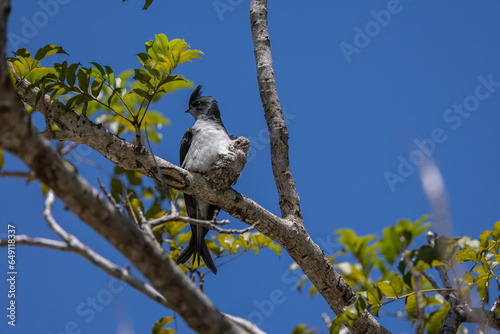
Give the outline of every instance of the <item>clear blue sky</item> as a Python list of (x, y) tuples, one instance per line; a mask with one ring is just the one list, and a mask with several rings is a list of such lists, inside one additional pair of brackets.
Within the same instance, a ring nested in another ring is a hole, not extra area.
[[(360, 234), (377, 233), (400, 218), (416, 219), (431, 211), (416, 172), (404, 171), (391, 186), (386, 179), (387, 172), (397, 175), (401, 164), (407, 164), (426, 152), (415, 144), (415, 140), (425, 141), (443, 176), (447, 188), (455, 234), (476, 237), (500, 219), (499, 125), (500, 99), (500, 3), (493, 1), (370, 1), (358, 2), (322, 1), (310, 3), (295, 1), (269, 1), (270, 34), (279, 96), (287, 115), (292, 169), (300, 197), (305, 223), (313, 239), (321, 244), (338, 228), (353, 228)], [(253, 146), (250, 159), (236, 189), (278, 215), (279, 209), (270, 163), (268, 138), (257, 86), (248, 13), (249, 1), (157, 1), (146, 11), (141, 11), (142, 1), (13, 0), (9, 29), (11, 36), (10, 51), (23, 47), (33, 52), (49, 43), (60, 45), (72, 56), (67, 60), (87, 65), (91, 60), (112, 66), (116, 72), (140, 66), (135, 54), (144, 50), (144, 42), (163, 32), (170, 38), (184, 38), (192, 47), (204, 51), (203, 61), (182, 65), (177, 71), (197, 84), (204, 84), (204, 93), (218, 99), (228, 132), (249, 137)], [(14, 329), (7, 327), (5, 313), (7, 288), (3, 279), (0, 285), (0, 333), (72, 333), (72, 326), (84, 333), (148, 333), (156, 320), (172, 313), (128, 287), (123, 288), (80, 256), (41, 249), (20, 247), (18, 255), (18, 326)], [(286, 333), (299, 323), (309, 323), (326, 332), (320, 313), (333, 314), (323, 300), (293, 291), (295, 276), (285, 276), (291, 261), (285, 253), (280, 260), (269, 250), (257, 256), (247, 254), (221, 267), (217, 276), (208, 275), (204, 290), (222, 311), (261, 322), (261, 328), (270, 333)], [(18, 234), (56, 238), (42, 219), (43, 202), (37, 183), (26, 185), (23, 180), (0, 179), (1, 236), (5, 237), (7, 223), (15, 223)], [(178, 164), (178, 145), (185, 130), (194, 123), (184, 112), (190, 91), (184, 90), (167, 97), (154, 108), (160, 110), (172, 121), (172, 126), (163, 128), (164, 140), (154, 153)], [(58, 203), (54, 214), (63, 227), (118, 264), (125, 266), (127, 261), (98, 236)], [(95, 177), (107, 178), (104, 172), (81, 163), (80, 173), (96, 185)], [(77, 153), (111, 170), (111, 164), (88, 149), (81, 148)], [(401, 322), (390, 317), (380, 321), (393, 332), (412, 331)], [(8, 154), (5, 170), (22, 170), (24, 166)], [(272, 296), (282, 293), (279, 303), (274, 303), (272, 309), (260, 309)], [(218, 2), (229, 4), (231, 9), (219, 14), (213, 5)], [(0, 250), (1, 272), (7, 271), (5, 250)], [(88, 304), (94, 297), (101, 301), (93, 312)], [(191, 333), (181, 321), (180, 333)], [(330, 252), (339, 249), (335, 243), (330, 243)], [(244, 226), (233, 219), (234, 226)]]

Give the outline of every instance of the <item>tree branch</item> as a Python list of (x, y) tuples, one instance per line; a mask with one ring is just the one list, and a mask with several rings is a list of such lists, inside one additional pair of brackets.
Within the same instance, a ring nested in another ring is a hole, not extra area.
[(267, 18), (267, 0), (252, 0), (250, 10), (250, 18), (257, 72), (257, 78), (259, 89), (269, 133), (271, 145), (271, 158), (273, 173), (279, 196), (279, 203), (283, 219), (299, 219), (302, 223), (302, 214), (299, 201), (291, 171), (288, 152), (289, 148), (288, 143), (289, 135), (278, 97), (275, 81), (268, 29)]
[[(356, 297), (352, 290), (328, 262), (321, 249), (313, 242), (303, 226), (302, 214), (299, 201), (291, 171), (288, 153), (288, 132), (280, 104), (276, 88), (267, 21), (267, 0), (251, 0), (250, 11), (250, 19), (256, 63), (258, 85), (268, 127), (271, 144), (271, 159), (273, 172), (279, 196), (279, 203), (283, 219), (283, 225), (288, 224), (293, 234), (284, 243), (277, 239), (285, 248), (289, 254), (301, 268), (329, 304), (333, 311), (338, 315), (342, 313), (345, 306), (349, 305), (355, 301)], [(357, 333), (371, 332), (376, 333), (388, 333), (369, 312), (365, 312), (356, 319), (352, 330)], [(268, 235), (274, 240), (276, 240), (272, 235)]]
[(45, 203), (43, 215), (49, 226), (65, 243), (65, 249), (60, 249), (77, 253), (110, 275), (117, 278), (141, 292), (153, 300), (169, 308), (173, 308), (173, 306), (168, 303), (167, 299), (155, 290), (152, 286), (141, 281), (127, 270), (118, 266), (94, 251), (84, 244), (76, 237), (70, 234), (61, 227), (56, 221), (52, 215), (52, 209), (55, 199), (53, 192), (49, 190)]

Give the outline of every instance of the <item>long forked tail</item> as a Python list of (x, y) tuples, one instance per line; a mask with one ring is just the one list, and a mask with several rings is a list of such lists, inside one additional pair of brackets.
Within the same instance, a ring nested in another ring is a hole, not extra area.
[(215, 275), (217, 273), (217, 269), (213, 261), (205, 241), (205, 237), (208, 231), (209, 230), (201, 226), (190, 225), (192, 231), (192, 235), (187, 247), (183, 251), (179, 257), (176, 261), (176, 264), (182, 264), (189, 260), (190, 256), (194, 254), (192, 262), (195, 263), (196, 260), (199, 266), (201, 257), (206, 265)]

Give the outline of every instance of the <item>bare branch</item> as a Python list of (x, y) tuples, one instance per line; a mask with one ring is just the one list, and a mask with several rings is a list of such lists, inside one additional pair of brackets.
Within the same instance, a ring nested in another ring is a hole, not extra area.
[(224, 315), (233, 321), (245, 330), (250, 334), (266, 334), (265, 332), (260, 329), (254, 324), (247, 320), (243, 318), (237, 317), (236, 316), (225, 313), (223, 313)]
[(289, 160), (289, 152), (288, 140), (289, 136), (286, 124), (279, 100), (276, 87), (267, 21), (267, 0), (251, 0), (250, 18), (257, 72), (257, 79), (262, 102), (268, 127), (271, 144), (271, 158), (273, 173), (279, 196), (279, 203), (283, 219), (297, 219), (302, 223), (302, 214), (299, 201), (291, 171)]
[[(66, 251), (70, 250), (66, 242), (50, 239), (38, 237), (30, 237), (26, 235), (16, 235), (16, 245), (27, 245), (43, 247), (51, 249)], [(8, 246), (8, 239), (3, 239), (5, 240), (0, 240), (0, 246)]]
[(54, 193), (50, 190), (47, 194), (43, 215), (49, 226), (66, 244), (67, 250), (74, 252), (82, 256), (101, 269), (110, 275), (119, 279), (138, 290), (157, 302), (171, 309), (172, 307), (165, 298), (156, 291), (153, 287), (148, 284), (144, 283), (134, 276), (127, 270), (118, 266), (94, 251), (80, 241), (79, 239), (65, 231), (56, 221), (53, 217), (51, 210), (55, 200)]
[(30, 171), (26, 172), (20, 171), (0, 171), (0, 176), (5, 177), (25, 178), (31, 178), (35, 176), (35, 174), (34, 173)]
[(97, 179), (100, 188), (103, 193), (104, 193), (108, 200), (116, 209), (121, 211), (122, 213), (123, 211), (118, 204), (111, 194), (109, 193), (105, 187), (101, 182), (98, 176)]
[(500, 297), (499, 295), (493, 304), (490, 310), (492, 312), (496, 312), (496, 309), (497, 311), (499, 304), (500, 306)]

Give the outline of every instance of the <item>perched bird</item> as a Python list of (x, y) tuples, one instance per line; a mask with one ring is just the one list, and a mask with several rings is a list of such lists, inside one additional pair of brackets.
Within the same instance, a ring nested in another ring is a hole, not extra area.
[[(180, 153), (180, 161), (181, 167), (189, 171), (201, 173), (208, 172), (213, 166), (220, 154), (228, 154), (230, 146), (233, 144), (233, 140), (228, 134), (221, 119), (220, 111), (217, 102), (213, 97), (207, 96), (201, 96), (201, 86), (198, 86), (193, 92), (189, 101), (189, 108), (186, 112), (192, 115), (195, 119), (195, 123), (193, 127), (188, 129), (181, 140)], [(188, 245), (183, 251), (175, 263), (179, 264), (184, 263), (194, 254), (193, 263), (197, 260), (199, 266), (201, 257), (209, 269), (216, 275), (217, 270), (204, 239), (209, 229), (202, 226), (191, 224), (192, 235)], [(187, 213), (189, 217), (204, 220), (209, 220), (214, 219), (214, 215), (217, 209), (215, 206), (186, 194), (184, 194)]]

